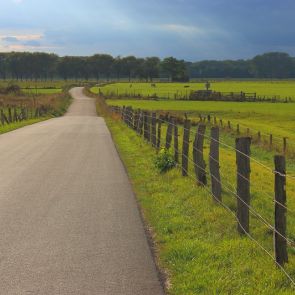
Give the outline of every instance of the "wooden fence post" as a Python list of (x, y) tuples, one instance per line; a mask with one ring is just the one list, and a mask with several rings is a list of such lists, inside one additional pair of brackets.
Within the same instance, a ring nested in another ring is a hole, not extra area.
[(130, 107), (129, 114), (130, 114), (129, 117), (129, 121), (130, 119), (129, 123), (129, 127), (132, 129), (134, 129), (134, 111), (132, 107)]
[(129, 109), (128, 105), (126, 108), (125, 106), (124, 115), (124, 123), (127, 124), (128, 124)]
[(9, 107), (8, 110), (8, 117), (9, 123), (12, 123), (13, 118), (12, 120), (12, 114), (11, 107)]
[(270, 134), (269, 139), (269, 144), (270, 148), (272, 148), (273, 142), (273, 136), (274, 135)]
[(2, 108), (0, 112), (1, 114), (1, 124), (4, 125), (5, 123), (3, 110)]
[(158, 120), (157, 136), (157, 149), (160, 149), (161, 143), (161, 127), (162, 123), (161, 119), (162, 121), (162, 117), (160, 114)]
[(288, 261), (287, 244), (286, 238), (282, 238), (286, 236), (286, 175), (286, 164), (285, 157), (277, 154), (274, 158), (275, 168), (275, 230), (274, 235), (275, 253), (276, 261), (279, 265), (283, 266)]
[(125, 106), (123, 106), (121, 116), (121, 120), (124, 121), (125, 121)]
[(134, 130), (137, 131), (139, 118), (139, 110), (134, 110)]
[(173, 125), (172, 120), (174, 120), (170, 117), (168, 120), (168, 123), (166, 135), (166, 141), (165, 148), (168, 149), (171, 147), (172, 137)]
[(176, 120), (173, 121), (174, 125), (174, 159), (177, 164), (179, 161), (179, 155), (178, 138), (178, 128)]
[(195, 172), (198, 184), (201, 185), (206, 185), (207, 183), (206, 172), (205, 167), (206, 169), (206, 166), (203, 155), (204, 135), (205, 134), (206, 126), (205, 124), (199, 124), (198, 127), (193, 145), (193, 157)]
[(221, 201), (221, 190), (222, 192), (220, 175), (219, 156), (219, 128), (217, 127), (212, 127), (211, 130), (211, 139), (210, 146), (209, 161), (209, 165), (211, 177), (211, 187), (213, 196), (215, 201)]
[(231, 123), (232, 122), (228, 121), (228, 129), (231, 129)]
[(258, 141), (260, 144), (261, 140), (261, 132), (259, 130), (257, 134), (258, 136)]
[(156, 114), (154, 111), (152, 114), (152, 122), (151, 135), (152, 143), (153, 147), (156, 147), (157, 142), (156, 133), (156, 123), (157, 117), (156, 119)]
[(142, 128), (143, 118), (142, 111), (139, 109), (138, 113), (139, 112), (138, 118), (137, 131), (138, 135), (142, 135)]
[(237, 174), (237, 208), (238, 228), (238, 232), (241, 234), (249, 233), (249, 217), (250, 195), (250, 151), (251, 137), (241, 137), (236, 139), (236, 152)]
[(144, 135), (144, 139), (148, 140), (149, 136), (148, 127), (148, 123), (147, 119), (148, 119), (147, 111), (144, 111), (143, 114), (143, 123)]
[(4, 123), (9, 124), (9, 121), (6, 115), (5, 114), (4, 110), (2, 108), (1, 111), (1, 121), (4, 126)]
[(138, 134), (142, 134), (140, 132), (140, 128), (141, 120), (140, 122), (141, 118), (141, 114), (142, 112), (140, 108), (138, 110), (138, 114), (137, 121), (136, 130)]
[(223, 122), (221, 118), (220, 121), (220, 126), (223, 127)]
[(14, 106), (13, 120), (15, 122), (19, 121), (18, 120), (17, 111), (15, 107)]
[(151, 142), (151, 113), (149, 112), (147, 112), (147, 138), (148, 142)]
[(183, 142), (182, 149), (182, 174), (183, 176), (187, 176), (188, 174), (188, 161), (189, 147), (190, 129), (191, 125), (191, 121), (186, 119), (184, 122)]

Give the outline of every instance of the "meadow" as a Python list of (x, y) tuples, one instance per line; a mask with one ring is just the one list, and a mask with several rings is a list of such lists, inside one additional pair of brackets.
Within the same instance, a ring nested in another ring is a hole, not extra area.
[[(205, 82), (193, 83), (112, 83), (101, 87), (97, 86), (91, 88), (92, 92), (97, 94), (100, 90), (106, 95), (109, 95), (113, 93), (113, 95), (138, 96), (144, 97), (157, 95), (160, 98), (167, 98), (174, 99), (176, 94), (179, 97), (187, 97), (191, 91), (200, 90), (205, 90)], [(281, 98), (290, 97), (295, 99), (295, 80), (283, 81), (282, 80), (276, 81), (232, 81), (230, 80), (226, 81), (210, 80), (211, 90), (225, 92), (240, 92), (257, 93), (257, 96), (268, 97), (272, 97), (276, 96)]]
[(26, 88), (22, 89), (22, 92), (29, 95), (33, 95), (46, 94), (52, 94), (61, 93), (63, 90), (60, 88)]
[[(265, 251), (261, 249), (260, 245), (273, 256), (272, 230), (254, 215), (250, 214), (250, 233), (256, 242), (246, 237), (240, 237), (236, 230), (235, 212), (236, 208), (235, 184), (236, 174), (235, 151), (229, 147), (234, 145), (234, 139), (228, 134), (224, 134), (221, 140), (229, 146), (220, 145), (220, 165), (223, 190), (222, 201), (229, 209), (229, 211), (213, 201), (210, 191), (210, 178), (208, 185), (204, 188), (196, 185), (193, 166), (189, 160), (189, 177), (182, 177), (180, 169), (176, 168), (164, 174), (159, 173), (155, 167), (154, 163), (156, 152), (147, 143), (132, 130), (128, 128), (116, 118), (106, 120), (129, 174), (135, 191), (152, 236), (155, 240), (157, 260), (159, 266), (167, 276), (166, 285), (169, 294), (294, 294), (291, 283)], [(251, 150), (253, 158), (271, 169), (267, 169), (251, 159), (251, 207), (262, 216), (269, 224), (273, 224), (274, 204), (272, 199), (274, 177), (272, 172), (273, 162), (273, 153), (262, 150), (252, 145)], [(295, 220), (294, 216), (295, 202), (293, 196), (295, 192), (295, 183), (291, 178), (287, 185), (287, 201), (289, 210), (287, 214), (288, 232), (287, 236), (294, 241)], [(289, 262), (286, 266), (286, 270), (294, 279), (295, 269), (295, 251), (293, 246), (288, 247), (289, 255)], [(208, 168), (209, 139), (205, 136), (204, 156)], [(166, 126), (162, 126), (162, 134), (161, 147), (165, 144)], [(294, 174), (295, 168), (292, 164), (287, 170)], [(194, 127), (191, 134), (191, 143), (195, 132)], [(192, 142), (190, 148), (190, 159), (192, 159)], [(179, 128), (180, 134), (180, 143), (182, 136), (182, 128)]]
[(32, 95), (32, 96), (44, 94), (46, 95), (62, 93), (64, 90), (69, 88), (74, 85), (78, 86), (82, 86), (89, 83), (89, 82), (85, 81), (69, 80), (0, 80), (0, 88), (5, 88), (11, 85), (18, 85), (21, 89), (22, 92), (27, 95)]
[(237, 102), (214, 102), (206, 101), (202, 102), (198, 101), (175, 101), (161, 100), (157, 101), (153, 100), (137, 100), (133, 99), (129, 100), (121, 99), (108, 99), (106, 100), (109, 105), (126, 106), (131, 106), (136, 109), (139, 108), (147, 110), (154, 110), (168, 112), (182, 117), (186, 112), (189, 118), (196, 120), (199, 120), (199, 115), (205, 116), (209, 114), (223, 120), (224, 124), (226, 125), (229, 119), (234, 129), (236, 124), (239, 124), (241, 132), (246, 132), (247, 128), (250, 128), (250, 134), (256, 136), (259, 130), (261, 133), (262, 139), (267, 140), (269, 139), (269, 134), (273, 134), (273, 140), (276, 144), (281, 145), (283, 141), (283, 137), (287, 137), (287, 140), (289, 148), (295, 149), (295, 103), (257, 103), (247, 102), (243, 103)]
[[(236, 228), (235, 213), (237, 204), (236, 189), (236, 170), (235, 133), (226, 131), (220, 134), (220, 165), (222, 188), (222, 202), (228, 209), (224, 208), (213, 201), (210, 191), (209, 162), (210, 130), (208, 125), (205, 136), (204, 151), (208, 183), (205, 188), (196, 185), (195, 171), (192, 162), (192, 144), (197, 127), (191, 129), (189, 157), (189, 177), (182, 177), (180, 170), (176, 168), (165, 174), (158, 173), (154, 163), (156, 153), (144, 140), (114, 117), (106, 120), (126, 166), (144, 215), (156, 244), (157, 262), (168, 278), (166, 284), (169, 294), (293, 294), (294, 290), (290, 281), (269, 256), (273, 256), (273, 240), (274, 204), (273, 200), (274, 190), (273, 158), (276, 152), (252, 143), (251, 150), (251, 209), (261, 216), (267, 224), (254, 214), (250, 212), (250, 232), (253, 239), (239, 237)], [(209, 114), (222, 118), (225, 125), (229, 119), (233, 125), (239, 123), (242, 134), (249, 126), (253, 135), (259, 130), (267, 136), (270, 132), (276, 141), (282, 144), (282, 137), (288, 137), (288, 146), (294, 148), (295, 136), (295, 103), (259, 103), (213, 102), (127, 99), (106, 99), (108, 105), (131, 106), (135, 109), (162, 111), (181, 116), (187, 113), (189, 118), (198, 121), (200, 113), (203, 117)], [(291, 241), (295, 241), (295, 180), (295, 162), (287, 157), (287, 227), (287, 236)], [(295, 280), (295, 251), (294, 242), (288, 246), (289, 262), (284, 268)], [(161, 147), (165, 144), (167, 126), (162, 124)], [(181, 154), (183, 127), (179, 125), (179, 141)], [(174, 153), (173, 144), (170, 152)]]

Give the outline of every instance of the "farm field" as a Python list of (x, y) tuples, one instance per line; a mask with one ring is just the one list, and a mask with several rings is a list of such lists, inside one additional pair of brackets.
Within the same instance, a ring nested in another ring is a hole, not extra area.
[(62, 92), (65, 87), (69, 87), (73, 85), (84, 85), (90, 82), (85, 81), (67, 80), (68, 81), (62, 80), (35, 81), (25, 80), (22, 81), (18, 80), (0, 80), (0, 88), (5, 88), (11, 85), (18, 85), (23, 93), (29, 95), (51, 94), (57, 94)]
[(250, 128), (250, 134), (256, 135), (259, 130), (262, 134), (262, 138), (268, 139), (270, 133), (273, 134), (273, 141), (281, 145), (283, 137), (287, 137), (289, 146), (295, 148), (295, 103), (255, 103), (247, 102), (243, 103), (237, 102), (214, 102), (184, 101), (168, 101), (136, 100), (108, 99), (106, 100), (109, 105), (126, 106), (131, 106), (136, 109), (139, 108), (149, 110), (159, 110), (182, 115), (186, 112), (188, 113), (188, 117), (198, 120), (200, 114), (205, 116), (209, 114), (215, 116), (219, 119), (222, 118), (225, 125), (227, 124), (227, 120), (231, 121), (233, 128), (239, 123), (241, 132), (245, 132), (247, 128)]
[[(152, 83), (134, 83), (116, 83), (110, 84), (100, 87), (92, 87), (91, 90), (94, 93), (98, 93), (99, 89), (106, 95), (113, 93), (115, 95), (129, 95), (133, 96), (138, 94), (144, 97), (156, 95), (160, 98), (174, 98), (175, 94), (179, 97), (185, 97), (189, 95), (190, 91), (199, 90), (204, 90), (205, 86), (204, 82), (200, 83), (154, 83), (156, 87), (152, 87)], [(210, 81), (211, 85), (211, 90), (225, 92), (249, 92), (251, 93), (256, 92), (258, 96), (262, 96), (271, 97), (278, 96), (282, 98), (288, 97), (295, 98), (295, 81), (292, 80), (288, 81), (284, 81), (278, 80), (280, 81)]]
[[(192, 148), (193, 137), (197, 129), (193, 126), (190, 141), (189, 179), (181, 178), (179, 170), (169, 172), (164, 177), (168, 183), (166, 196), (165, 181), (161, 180), (159, 185), (155, 172), (150, 174), (151, 184), (141, 185), (143, 179), (148, 179), (147, 175), (153, 168), (153, 157), (148, 159), (147, 154), (133, 165), (135, 155), (142, 156), (142, 145), (137, 142), (138, 135), (133, 135), (124, 129), (125, 136), (120, 136), (121, 128), (115, 131), (115, 137), (122, 147), (129, 168), (133, 173), (131, 177), (139, 188), (142, 205), (147, 211), (146, 216), (155, 231), (160, 250), (160, 263), (171, 275), (171, 294), (219, 293), (250, 294), (254, 293), (265, 294), (293, 294), (292, 290), (284, 284), (289, 279), (281, 277), (281, 285), (274, 284), (272, 288), (268, 288), (269, 284), (259, 285), (265, 278), (254, 274), (261, 266), (261, 273), (268, 269), (268, 278), (273, 277), (273, 272), (278, 270), (274, 264), (268, 268), (265, 264), (273, 253), (272, 226), (274, 218), (273, 190), (274, 184), (273, 165), (273, 157), (276, 152), (252, 144), (251, 149), (251, 213), (250, 221), (251, 235), (255, 242), (246, 239), (240, 240), (225, 233), (224, 228), (232, 228), (233, 236), (236, 229), (231, 225), (235, 218), (225, 210), (223, 217), (217, 216), (210, 192), (211, 179), (205, 189), (196, 186), (194, 191), (189, 188), (188, 182), (196, 180), (192, 159)], [(271, 133), (276, 143), (282, 146), (283, 137), (287, 137), (289, 151), (295, 149), (295, 103), (212, 102), (163, 100), (119, 99), (105, 99), (108, 105), (129, 106), (138, 109), (161, 111), (182, 116), (186, 113), (190, 119), (199, 121), (199, 116), (211, 115), (223, 120), (224, 127), (229, 119), (233, 128), (239, 123), (241, 132), (245, 134), (248, 127), (254, 139), (259, 130), (266, 141)], [(220, 165), (222, 188), (222, 203), (235, 214), (236, 210), (236, 169), (235, 132), (221, 132), (220, 141)], [(293, 197), (295, 192), (295, 162), (287, 155), (287, 187), (287, 235), (290, 240), (294, 240), (295, 221), (294, 217), (295, 201)], [(207, 174), (209, 179), (209, 164), (210, 130), (207, 126), (204, 145), (204, 152)], [(293, 277), (295, 262), (293, 243), (288, 249), (290, 262), (286, 265), (286, 271)], [(215, 236), (215, 230), (207, 224), (210, 219), (218, 229), (220, 245)], [(162, 124), (162, 148), (164, 145), (167, 127)], [(201, 229), (190, 224), (192, 215), (196, 224), (201, 218)], [(243, 258), (252, 256), (255, 266), (246, 263)], [(202, 254), (193, 250), (201, 248), (207, 258), (207, 262), (203, 261)], [(224, 255), (219, 252), (226, 243), (225, 249), (229, 250), (230, 255)], [(182, 126), (179, 126), (180, 150), (182, 143)], [(212, 282), (223, 276), (222, 284), (215, 282), (210, 285), (208, 281)], [(238, 285), (232, 284), (226, 278), (234, 278)], [(212, 244), (219, 249), (215, 251), (211, 248)], [(142, 163), (141, 173), (137, 163)], [(174, 196), (175, 201), (168, 197), (169, 194)], [(217, 268), (220, 275), (213, 274)], [(209, 212), (202, 211), (204, 205)], [(246, 254), (250, 247), (252, 254)], [(229, 274), (233, 268), (235, 268), (234, 274)], [(222, 91), (232, 91), (228, 89), (218, 89)], [(204, 269), (204, 264), (208, 265), (208, 270)], [(290, 96), (292, 87), (287, 90)], [(174, 152), (173, 144), (170, 153)], [(168, 231), (162, 230), (165, 225)], [(236, 263), (231, 255), (237, 258)], [(158, 216), (166, 216), (160, 220)], [(194, 281), (191, 274), (196, 275)], [(265, 250), (258, 249), (261, 245)], [(176, 188), (171, 188), (172, 182)], [(202, 265), (200, 271), (197, 265)], [(117, 123), (111, 123), (114, 127)], [(184, 192), (188, 191), (188, 197)], [(220, 258), (221, 264), (217, 262)]]
[(82, 84), (86, 83), (86, 81), (66, 80), (48, 80), (44, 81), (38, 80), (37, 81), (33, 80), (5, 80), (0, 80), (0, 88), (6, 87), (10, 85), (19, 85), (22, 89), (29, 88), (38, 88), (42, 89), (57, 88), (61, 88), (75, 84)]
[(27, 89), (29, 88), (23, 88), (22, 91), (23, 93), (31, 95), (48, 94), (52, 94), (61, 93), (63, 90), (60, 88), (39, 88), (31, 89), (33, 88)]

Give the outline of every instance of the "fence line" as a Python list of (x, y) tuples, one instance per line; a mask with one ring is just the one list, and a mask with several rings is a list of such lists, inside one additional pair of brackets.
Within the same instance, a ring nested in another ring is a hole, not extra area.
[[(278, 261), (277, 256), (277, 252), (275, 257), (252, 236), (249, 232), (239, 220), (238, 218), (230, 208), (220, 200), (214, 196), (214, 195), (210, 189), (205, 186), (201, 187), (206, 189), (205, 190), (211, 194), (214, 199), (222, 206), (229, 211), (229, 213), (233, 215), (233, 216), (236, 220), (238, 225), (247, 236), (268, 255), (286, 276), (289, 280), (291, 283), (293, 288), (295, 286), (295, 282), (294, 281), (288, 272), (284, 269), (283, 264), (288, 261), (287, 260), (283, 261)], [(272, 226), (266, 221), (264, 219), (261, 215), (256, 215), (259, 219), (264, 221), (265, 225), (271, 228), (275, 234), (284, 239), (290, 243), (293, 243), (293, 241), (288, 240), (285, 236), (280, 233), (277, 229)], [(196, 178), (191, 175), (187, 168), (186, 172), (186, 176), (190, 177), (194, 182), (196, 185)], [(280, 175), (276, 174), (274, 174), (280, 177), (285, 178), (286, 173), (281, 173)], [(233, 196), (237, 196), (238, 198), (237, 194), (230, 190), (226, 187), (232, 194)], [(132, 123), (132, 118), (129, 118), (126, 120), (129, 125), (131, 121)], [(253, 214), (258, 214), (257, 212), (253, 213), (253, 211), (250, 206), (248, 206), (251, 211), (249, 211)], [(276, 236), (275, 240), (276, 246), (278, 238)], [(195, 162), (193, 161), (188, 157), (193, 164)], [(201, 167), (199, 168), (203, 169), (205, 168)]]

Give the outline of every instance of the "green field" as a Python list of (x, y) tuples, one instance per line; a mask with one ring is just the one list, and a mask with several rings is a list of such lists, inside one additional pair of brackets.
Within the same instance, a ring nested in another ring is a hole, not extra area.
[(89, 83), (89, 81), (64, 80), (49, 80), (45, 81), (23, 80), (24, 81), (18, 80), (0, 80), (0, 88), (5, 88), (11, 85), (18, 85), (21, 89), (21, 91), (25, 94), (33, 95), (48, 94), (56, 94), (60, 93), (66, 88), (68, 88), (74, 85), (78, 86), (82, 86)]
[(255, 135), (260, 131), (263, 139), (267, 140), (270, 133), (273, 134), (273, 141), (279, 145), (282, 144), (282, 138), (287, 136), (289, 148), (295, 149), (295, 104), (291, 103), (258, 103), (220, 102), (213, 102), (183, 101), (162, 101), (140, 100), (122, 100), (108, 99), (107, 103), (111, 105), (126, 106), (131, 106), (136, 109), (139, 108), (149, 110), (159, 110), (168, 111), (171, 113), (177, 113), (182, 116), (184, 112), (187, 112), (189, 117), (198, 120), (199, 114), (206, 115), (210, 114), (215, 115), (218, 119), (222, 118), (225, 125), (229, 119), (235, 129), (235, 124), (239, 123), (241, 131), (245, 132), (247, 128), (250, 128), (250, 134)]
[[(220, 164), (223, 187), (223, 203), (231, 209), (233, 214), (214, 202), (209, 192), (205, 189), (196, 186), (193, 167), (189, 161), (189, 173), (191, 177), (186, 178), (181, 176), (180, 170), (176, 168), (166, 174), (161, 174), (155, 169), (154, 164), (155, 151), (134, 132), (116, 120), (108, 119), (108, 125), (126, 166), (141, 207), (156, 244), (157, 261), (161, 268), (168, 276), (168, 294), (289, 294), (293, 294), (294, 290), (286, 277), (275, 265), (271, 258), (254, 242), (248, 238), (242, 238), (237, 234), (234, 213), (236, 209), (236, 198), (229, 190), (235, 191), (236, 174), (235, 151), (224, 146), (220, 147)], [(251, 207), (273, 225), (274, 206), (272, 201), (273, 189), (273, 173), (256, 163), (251, 161)], [(272, 231), (257, 218), (250, 214), (250, 231), (255, 240), (273, 255)], [(288, 208), (292, 211), (287, 213), (288, 231), (289, 238), (294, 239), (295, 221), (293, 214), (295, 207), (295, 201), (293, 197), (295, 190), (295, 183), (291, 179), (287, 184)], [(273, 154), (253, 146), (252, 151), (252, 156), (268, 167), (273, 167)], [(295, 273), (295, 252), (293, 247), (289, 247), (289, 262), (286, 266), (287, 271), (293, 278)], [(209, 142), (206, 138), (204, 150), (206, 163), (208, 168)], [(222, 140), (233, 146), (233, 138), (229, 135)], [(165, 127), (162, 134), (162, 140), (165, 140)], [(294, 165), (288, 168), (294, 174)], [(180, 138), (182, 138), (182, 128), (180, 128)], [(192, 149), (190, 145), (190, 159)]]
[(61, 93), (62, 91), (62, 89), (60, 88), (39, 88), (29, 89), (25, 88), (21, 90), (23, 91), (22, 92), (26, 94), (34, 95), (45, 94), (52, 94)]
[[(156, 83), (154, 88), (151, 83), (114, 83), (101, 87), (94, 87), (90, 89), (94, 93), (98, 93), (99, 89), (106, 95), (109, 95), (113, 93), (113, 95), (128, 95), (135, 96), (139, 95), (143, 97), (156, 95), (160, 98), (174, 98), (176, 93), (178, 97), (185, 97), (189, 95), (190, 91), (205, 89), (205, 83)], [(256, 92), (258, 96), (274, 97), (275, 96), (282, 98), (289, 97), (295, 98), (295, 81), (292, 80), (288, 81), (211, 81), (211, 90), (225, 92), (249, 92), (251, 93)]]
[(34, 88), (32, 89), (39, 88), (44, 89), (55, 88), (59, 89), (64, 87), (67, 86), (75, 84), (82, 84), (87, 83), (86, 81), (66, 80), (45, 80), (47, 81), (41, 80), (36, 80), (38, 81), (32, 80), (0, 80), (0, 88), (2, 88), (6, 87), (10, 85), (17, 85), (21, 87), (22, 89), (29, 88)]

